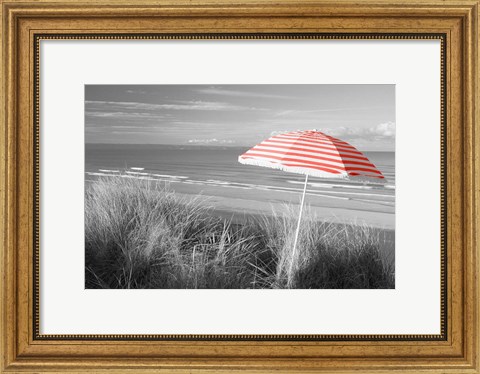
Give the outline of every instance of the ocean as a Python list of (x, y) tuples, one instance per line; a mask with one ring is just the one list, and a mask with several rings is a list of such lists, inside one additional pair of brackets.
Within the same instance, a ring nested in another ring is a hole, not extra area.
[[(233, 147), (188, 145), (182, 146), (172, 145), (85, 144), (85, 179), (87, 184), (98, 177), (120, 174), (127, 178), (151, 179), (166, 183), (179, 194), (190, 195), (203, 194), (219, 212), (243, 213), (271, 213), (272, 207), (290, 203), (298, 204), (303, 188), (305, 176), (267, 168), (240, 164), (237, 160), (239, 155), (245, 152), (249, 147)], [(320, 212), (326, 217), (333, 217), (337, 220), (364, 221), (378, 227), (394, 229), (395, 201), (395, 152), (364, 152), (373, 164), (383, 173), (387, 180), (385, 185), (309, 177), (306, 203)]]

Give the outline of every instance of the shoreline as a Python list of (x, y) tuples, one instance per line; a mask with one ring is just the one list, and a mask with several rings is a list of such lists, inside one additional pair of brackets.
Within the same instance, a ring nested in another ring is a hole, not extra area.
[[(178, 195), (186, 199), (192, 199), (202, 195), (202, 203), (212, 207), (219, 212), (237, 214), (263, 214), (270, 215), (272, 211), (281, 212), (285, 205), (299, 206), (301, 197), (301, 189), (280, 190), (263, 186), (247, 189), (226, 184), (220, 185), (192, 183), (188, 180), (179, 180), (167, 181), (159, 180), (159, 182), (168, 186)], [(340, 223), (359, 224), (366, 224), (380, 229), (395, 230), (395, 205), (385, 205), (383, 201), (365, 201), (352, 196), (340, 197), (332, 195), (328, 192), (320, 193), (312, 189), (306, 193), (306, 205), (321, 219)], [(94, 182), (95, 178), (85, 180), (85, 187)]]
[[(205, 197), (204, 204), (211, 206), (217, 211), (225, 213), (240, 214), (262, 214), (271, 215), (272, 211), (277, 212), (282, 212), (286, 205), (299, 207), (302, 193), (293, 193), (280, 191), (258, 190), (242, 191), (242, 196), (233, 196), (227, 188), (207, 186), (192, 193), (177, 186), (173, 190), (180, 196), (188, 199), (199, 195)], [(307, 192), (305, 205), (321, 220), (339, 223), (356, 224), (367, 224), (376, 228), (386, 230), (395, 230), (395, 214), (389, 212), (389, 207), (378, 206), (377, 211), (371, 211), (368, 204), (350, 199), (339, 199), (311, 194)]]

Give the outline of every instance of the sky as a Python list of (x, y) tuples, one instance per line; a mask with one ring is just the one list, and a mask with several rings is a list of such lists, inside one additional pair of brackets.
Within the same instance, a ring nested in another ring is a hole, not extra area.
[(268, 85), (250, 85), (85, 85), (85, 142), (90, 143), (140, 144), (252, 146), (273, 135), (289, 131), (315, 129), (344, 140), (364, 151), (395, 151), (395, 85), (294, 85), (290, 84)]

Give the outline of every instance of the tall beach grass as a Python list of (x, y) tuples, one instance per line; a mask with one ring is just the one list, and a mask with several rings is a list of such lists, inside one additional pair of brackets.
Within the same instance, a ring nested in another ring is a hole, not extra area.
[(182, 197), (160, 182), (142, 180), (120, 176), (100, 178), (86, 187), (85, 199), (85, 288), (334, 288), (394, 288), (394, 267), (380, 250), (380, 230), (368, 226), (320, 222), (307, 207), (302, 223), (295, 256), (292, 249), (299, 207), (289, 207), (262, 217), (253, 217), (241, 225), (216, 216), (202, 196), (192, 198)]

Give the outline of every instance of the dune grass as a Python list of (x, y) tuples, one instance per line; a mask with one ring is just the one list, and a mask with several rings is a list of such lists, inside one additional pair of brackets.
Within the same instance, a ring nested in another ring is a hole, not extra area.
[(394, 268), (379, 250), (380, 230), (364, 225), (334, 224), (318, 221), (308, 208), (302, 222), (296, 254), (292, 257), (292, 250), (298, 207), (288, 207), (281, 212), (259, 218), (253, 218), (244, 224), (236, 224), (216, 216), (200, 196), (194, 199), (182, 198), (162, 183), (118, 176), (100, 178), (87, 187), (85, 198), (85, 270), (86, 288), (292, 288), (394, 288)]

